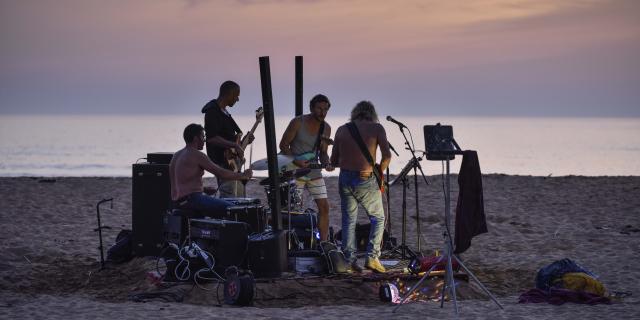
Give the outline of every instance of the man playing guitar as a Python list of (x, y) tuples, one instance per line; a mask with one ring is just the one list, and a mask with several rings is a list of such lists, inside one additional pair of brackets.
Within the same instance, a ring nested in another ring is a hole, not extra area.
[[(342, 217), (342, 249), (350, 263), (352, 270), (361, 272), (362, 268), (357, 262), (356, 251), (357, 251), (355, 230), (359, 205), (363, 207), (371, 223), (365, 267), (376, 272), (386, 272), (380, 261), (381, 245), (385, 223), (385, 216), (381, 191), (384, 184), (382, 180), (382, 174), (390, 164), (391, 156), (389, 145), (384, 128), (378, 122), (378, 116), (372, 103), (368, 101), (361, 101), (351, 111), (351, 122), (339, 127), (336, 132), (331, 157), (331, 164), (340, 168), (339, 183)], [(380, 164), (375, 164), (376, 152), (379, 147), (381, 154)]]
[[(252, 132), (249, 133), (242, 138), (242, 132), (235, 121), (227, 110), (227, 107), (233, 107), (239, 99), (240, 91), (240, 86), (236, 83), (232, 81), (226, 81), (221, 84), (218, 97), (205, 105), (201, 110), (205, 115), (204, 126), (206, 133), (206, 144), (207, 154), (212, 162), (222, 167), (237, 172), (241, 171), (239, 165), (243, 161), (237, 161), (243, 159), (244, 150), (243, 146), (250, 144), (254, 139)], [(221, 198), (240, 197), (245, 197), (244, 184), (235, 180), (228, 180), (217, 177), (219, 195)]]
[[(327, 153), (328, 141), (331, 134), (331, 128), (324, 120), (330, 107), (330, 103), (326, 95), (318, 94), (310, 100), (310, 113), (295, 118), (290, 122), (283, 135), (279, 145), (282, 153), (286, 155), (291, 155), (296, 157), (294, 164), (300, 168), (310, 167), (314, 162), (319, 160), (319, 164), (325, 167), (327, 171), (332, 171), (333, 167), (329, 163), (329, 158)], [(320, 232), (320, 241), (328, 240), (329, 224), (329, 205), (325, 183), (320, 169), (313, 169), (309, 174), (296, 179), (297, 188), (300, 193), (306, 187), (318, 206), (318, 228)], [(303, 157), (307, 154), (313, 154), (313, 159)]]

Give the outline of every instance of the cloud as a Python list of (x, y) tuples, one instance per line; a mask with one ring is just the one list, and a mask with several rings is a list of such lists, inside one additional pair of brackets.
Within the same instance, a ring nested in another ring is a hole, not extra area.
[[(624, 52), (614, 68), (629, 80), (638, 68), (632, 53), (639, 52), (640, 36), (637, 14), (640, 1), (578, 1), (522, 0), (431, 1), (331, 0), (306, 1), (284, 0), (261, 1), (153, 0), (127, 1), (42, 0), (37, 2), (27, 1), (3, 2), (0, 23), (0, 41), (4, 44), (0, 54), (0, 112), (12, 105), (38, 109), (55, 104), (54, 110), (98, 100), (104, 105), (126, 105), (128, 100), (139, 106), (150, 100), (149, 106), (141, 108), (176, 110), (176, 104), (192, 104), (206, 99), (222, 80), (235, 79), (243, 83), (243, 99), (260, 102), (257, 57), (270, 55), (275, 97), (289, 102), (293, 78), (293, 56), (305, 56), (305, 82), (309, 92), (331, 90), (350, 104), (350, 99), (383, 94), (386, 100), (403, 99), (392, 95), (407, 88), (422, 89), (413, 83), (434, 84), (435, 75), (455, 75), (456, 80), (446, 85), (470, 88), (481, 70), (498, 84), (509, 69), (527, 70), (529, 64), (533, 75), (540, 66), (534, 61), (545, 61), (543, 70), (568, 70), (561, 65), (582, 52)], [(548, 76), (580, 83), (584, 74), (577, 72), (562, 73)], [(491, 102), (502, 94), (497, 86), (489, 86), (481, 98)], [(589, 63), (608, 66), (608, 55), (596, 54)], [(626, 100), (637, 100), (638, 94), (610, 90), (611, 94), (624, 94)], [(420, 95), (412, 95), (406, 104), (421, 105)], [(462, 113), (472, 103), (456, 97)], [(516, 90), (526, 97), (526, 86)], [(609, 79), (604, 71), (602, 86)], [(441, 95), (440, 102), (446, 103), (447, 95)]]

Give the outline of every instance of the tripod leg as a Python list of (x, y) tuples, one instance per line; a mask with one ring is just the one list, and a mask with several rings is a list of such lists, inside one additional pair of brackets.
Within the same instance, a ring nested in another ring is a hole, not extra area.
[(396, 306), (392, 312), (395, 313), (398, 308), (402, 305), (404, 304), (404, 303), (419, 286), (427, 279), (429, 275), (439, 263), (442, 259), (441, 259), (432, 266), (431, 267), (419, 281), (412, 287), (402, 299), (400, 303)]
[(466, 273), (472, 277), (481, 288), (494, 302), (500, 309), (504, 309), (501, 305), (497, 300), (491, 293), (477, 278), (462, 262), (457, 256), (453, 255), (454, 258), (460, 265), (465, 271)]
[(453, 299), (454, 307), (456, 314), (458, 314), (457, 298), (456, 293), (456, 286), (452, 265), (452, 256), (450, 253), (447, 258), (447, 272), (449, 279), (449, 284)]

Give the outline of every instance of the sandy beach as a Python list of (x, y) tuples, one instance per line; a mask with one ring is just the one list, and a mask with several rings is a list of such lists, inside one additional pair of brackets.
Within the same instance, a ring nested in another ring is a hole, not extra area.
[[(0, 319), (108, 319), (173, 318), (183, 316), (194, 318), (304, 319), (311, 318), (366, 317), (381, 319), (454, 318), (453, 304), (447, 301), (442, 310), (437, 302), (421, 302), (404, 305), (394, 314), (394, 305), (379, 301), (376, 282), (360, 282), (337, 278), (322, 278), (288, 283), (260, 283), (253, 307), (216, 306), (215, 292), (187, 287), (183, 303), (157, 301), (138, 303), (129, 300), (129, 294), (154, 286), (146, 275), (156, 267), (154, 259), (138, 258), (99, 273), (98, 235), (92, 230), (97, 226), (95, 204), (103, 198), (115, 198), (113, 208), (101, 207), (103, 224), (113, 228), (104, 232), (105, 247), (112, 245), (119, 230), (131, 228), (131, 178), (16, 178), (0, 178), (0, 220), (3, 231), (0, 236)], [(485, 297), (462, 298), (458, 304), (461, 318), (514, 319), (567, 319), (640, 318), (640, 271), (637, 255), (640, 250), (640, 177), (547, 177), (484, 175), (483, 179), (486, 216), (489, 232), (474, 238), (470, 249), (461, 255), (465, 263), (498, 299), (505, 309), (499, 309)], [(610, 305), (579, 305), (517, 304), (519, 294), (534, 286), (534, 278), (538, 269), (562, 258), (570, 258), (598, 275), (609, 291), (625, 291), (633, 294)], [(427, 255), (443, 248), (444, 203), (441, 176), (428, 176), (429, 184), (420, 183), (420, 223), (422, 236), (421, 251)], [(391, 214), (392, 235), (400, 239), (402, 188), (395, 185), (391, 191)], [(417, 249), (415, 197), (412, 188), (408, 194), (407, 244), (413, 249)], [(327, 183), (331, 208), (331, 224), (336, 230), (340, 228), (339, 198), (336, 178), (328, 178)], [(264, 191), (256, 180), (249, 183), (248, 195), (266, 201)], [(452, 206), (457, 199), (457, 178), (452, 177)], [(281, 299), (274, 296), (290, 289), (295, 293)], [(215, 185), (209, 177), (206, 184)]]

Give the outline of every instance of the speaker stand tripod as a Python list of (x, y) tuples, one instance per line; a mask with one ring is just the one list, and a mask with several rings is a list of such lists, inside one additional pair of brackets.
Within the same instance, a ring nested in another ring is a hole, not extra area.
[[(442, 290), (441, 297), (441, 309), (444, 305), (445, 297), (445, 293), (449, 291), (454, 304), (456, 315), (458, 314), (458, 309), (456, 293), (456, 285), (454, 277), (453, 268), (452, 264), (453, 260), (457, 261), (460, 266), (480, 287), (493, 301), (500, 309), (504, 309), (501, 305), (491, 293), (463, 263), (453, 252), (453, 244), (449, 227), (450, 223), (450, 161), (448, 156), (446, 162), (445, 191), (445, 230), (443, 233), (445, 245), (444, 255), (442, 255), (424, 275), (407, 293), (402, 299), (400, 303), (394, 308), (393, 312), (397, 311), (419, 286), (427, 279), (434, 268), (444, 261), (446, 263), (445, 272), (445, 284)], [(462, 151), (451, 151), (449, 155), (458, 154), (462, 154)]]

